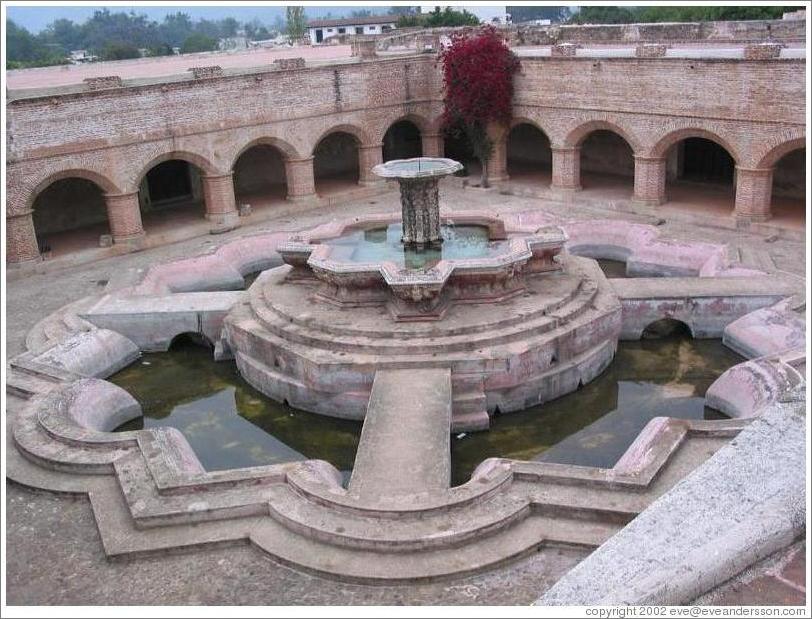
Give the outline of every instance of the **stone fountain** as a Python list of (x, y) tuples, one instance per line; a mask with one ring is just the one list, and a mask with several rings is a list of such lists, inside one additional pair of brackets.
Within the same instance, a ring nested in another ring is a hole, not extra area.
[(490, 413), (520, 410), (573, 391), (599, 374), (612, 360), (620, 330), (620, 306), (595, 261), (567, 255), (563, 250), (567, 237), (559, 226), (508, 229), (497, 213), (466, 210), (446, 211), (440, 208), (439, 181), (461, 167), (450, 159), (419, 158), (390, 161), (373, 168), (378, 175), (399, 180), (402, 215), (382, 214), (332, 222), (291, 238), (277, 248), (286, 266), (264, 272), (249, 290), (249, 301), (232, 309), (224, 323), (225, 339), (244, 378), (266, 395), (295, 407), (322, 414), (359, 419), (366, 415), (375, 374), (384, 369), (450, 368), (453, 430), (487, 429)]

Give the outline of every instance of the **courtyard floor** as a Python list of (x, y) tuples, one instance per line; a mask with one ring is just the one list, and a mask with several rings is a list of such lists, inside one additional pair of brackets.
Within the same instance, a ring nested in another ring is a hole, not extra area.
[[(251, 547), (221, 548), (186, 554), (112, 563), (106, 560), (88, 501), (32, 492), (7, 483), (7, 603), (13, 605), (44, 604), (261, 604), (266, 605), (337, 604), (529, 604), (586, 555), (586, 551), (549, 548), (492, 572), (450, 581), (406, 586), (376, 586), (347, 584), (310, 575), (278, 564)], [(397, 191), (393, 189), (352, 201), (330, 200), (330, 206), (294, 212), (288, 204), (278, 215), (220, 236), (204, 235), (134, 253), (73, 266), (53, 260), (21, 273), (10, 270), (7, 279), (7, 318), (6, 339), (9, 357), (25, 351), (25, 334), (42, 318), (80, 297), (133, 284), (147, 267), (156, 263), (203, 252), (242, 235), (268, 231), (293, 231), (310, 227), (331, 218), (400, 210)], [(729, 244), (731, 255), (752, 266), (771, 264), (770, 268), (805, 275), (805, 243), (778, 235), (768, 236), (692, 222), (690, 215), (669, 209), (653, 209), (641, 215), (601, 207), (593, 200), (571, 204), (514, 196), (449, 184), (442, 189), (441, 202), (457, 209), (495, 209), (501, 212), (541, 209), (568, 219), (621, 219), (644, 223), (660, 223), (663, 237)], [(759, 603), (802, 604), (804, 597), (805, 548), (797, 544), (703, 597), (701, 602), (720, 604)]]

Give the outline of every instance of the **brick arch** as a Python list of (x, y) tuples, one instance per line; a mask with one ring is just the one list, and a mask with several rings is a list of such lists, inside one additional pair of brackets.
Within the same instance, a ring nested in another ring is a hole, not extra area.
[(165, 152), (151, 158), (149, 162), (139, 167), (139, 172), (131, 180), (130, 191), (137, 191), (142, 180), (152, 168), (164, 162), (177, 159), (184, 161), (197, 167), (206, 174), (211, 175), (217, 175), (222, 173), (207, 157), (196, 153), (180, 150), (174, 150)]
[(757, 168), (769, 168), (775, 166), (782, 157), (793, 151), (806, 147), (806, 140), (805, 136), (800, 136), (780, 143), (772, 147), (763, 155), (758, 159)]
[(253, 139), (243, 145), (233, 155), (228, 157), (226, 161), (230, 161), (230, 165), (229, 169), (233, 170), (234, 166), (239, 158), (247, 151), (256, 146), (263, 145), (271, 146), (277, 149), (282, 155), (284, 159), (300, 159), (301, 157), (297, 149), (288, 142), (279, 138), (270, 136), (262, 136)]
[(27, 194), (25, 205), (26, 209), (32, 209), (36, 199), (43, 191), (56, 182), (67, 179), (74, 178), (78, 178), (90, 181), (97, 185), (102, 192), (114, 194), (121, 192), (118, 186), (106, 176), (95, 171), (91, 170), (76, 168), (71, 168), (54, 172), (49, 174), (39, 181), (35, 183)]
[(569, 131), (564, 138), (563, 145), (566, 147), (573, 147), (580, 146), (590, 133), (601, 130), (609, 131), (621, 137), (629, 146), (634, 153), (639, 152), (639, 146), (638, 142), (629, 131), (611, 121), (605, 120), (590, 120), (579, 125)]
[(659, 139), (654, 145), (651, 150), (651, 157), (664, 157), (670, 148), (675, 144), (685, 139), (697, 137), (707, 139), (715, 143), (724, 148), (733, 159), (737, 166), (741, 160), (739, 154), (731, 145), (728, 141), (722, 138), (715, 133), (702, 128), (694, 128), (683, 128), (672, 131)]
[(314, 141), (310, 150), (310, 154), (314, 155), (317, 147), (325, 138), (334, 133), (345, 133), (354, 137), (359, 145), (370, 143), (367, 133), (361, 128), (351, 124), (340, 124), (338, 125), (334, 125), (321, 133), (318, 138)]
[(524, 116), (517, 117), (514, 117), (511, 121), (507, 131), (505, 133), (505, 139), (508, 138), (513, 129), (520, 125), (525, 124), (529, 125), (540, 131), (552, 142), (551, 133), (546, 129), (537, 121), (531, 118)]
[(431, 132), (430, 128), (432, 125), (431, 121), (422, 115), (414, 113), (408, 113), (397, 117), (389, 122), (385, 122), (379, 132), (379, 141), (382, 142), (387, 131), (398, 122), (408, 121), (409, 122), (416, 126), (422, 136), (423, 136)]

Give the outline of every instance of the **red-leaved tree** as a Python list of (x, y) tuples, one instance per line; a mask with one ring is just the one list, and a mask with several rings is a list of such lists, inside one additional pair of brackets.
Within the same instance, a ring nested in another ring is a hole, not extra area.
[(445, 130), (453, 134), (464, 133), (476, 157), (482, 165), (482, 185), (488, 187), (487, 165), (493, 152), (493, 143), (488, 134), (489, 123), (510, 123), (514, 88), (513, 77), (519, 67), (519, 60), (491, 25), (471, 32), (455, 33), (451, 38), (451, 44), (441, 50), (439, 58), (442, 63), (445, 89), (443, 124)]

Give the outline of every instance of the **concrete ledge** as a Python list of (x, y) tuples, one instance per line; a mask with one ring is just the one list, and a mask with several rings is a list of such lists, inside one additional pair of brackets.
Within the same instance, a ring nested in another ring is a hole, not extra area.
[(723, 448), (565, 576), (537, 601), (536, 605), (619, 605), (684, 604), (740, 572), (751, 564), (786, 546), (803, 533), (805, 522), (805, 419), (803, 402), (791, 402), (774, 405), (747, 428), (729, 445)]

